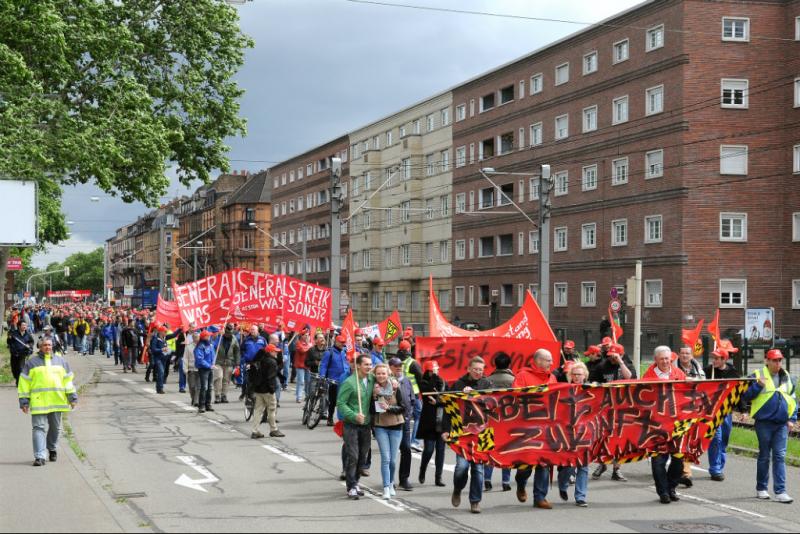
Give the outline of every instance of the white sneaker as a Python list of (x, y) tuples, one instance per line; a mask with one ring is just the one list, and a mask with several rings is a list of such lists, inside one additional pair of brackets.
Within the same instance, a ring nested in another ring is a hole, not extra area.
[(761, 490), (757, 491), (757, 497), (758, 499), (769, 500), (770, 496), (768, 492), (764, 490)]
[(387, 486), (385, 487), (384, 487), (382, 499), (387, 500), (391, 499), (391, 486)]
[(390, 485), (392, 486), (389, 486), (390, 495), (393, 497), (397, 496), (396, 495), (396, 492), (394, 484)]
[(793, 499), (785, 492), (778, 494), (775, 495), (775, 500), (781, 503), (789, 504), (793, 502)]

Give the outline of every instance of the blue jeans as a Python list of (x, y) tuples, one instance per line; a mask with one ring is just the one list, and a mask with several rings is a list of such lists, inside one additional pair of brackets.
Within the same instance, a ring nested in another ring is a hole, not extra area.
[(710, 475), (718, 475), (723, 473), (726, 461), (726, 451), (732, 429), (732, 414), (728, 414), (723, 420), (720, 426), (717, 430), (709, 445), (708, 451), (709, 471)]
[[(47, 460), (46, 451), (55, 451), (57, 446), (61, 424), (62, 412), (52, 412), (54, 413), (44, 414), (32, 415), (32, 440), (35, 459)], [(47, 431), (44, 430), (47, 425)]]
[(282, 389), (281, 380), (278, 376), (276, 379), (276, 390), (275, 392), (276, 402), (280, 402), (281, 393)]
[[(534, 474), (533, 491), (534, 503), (546, 500), (549, 489), (550, 467), (536, 466)], [(526, 469), (519, 469), (515, 477), (518, 489), (525, 489), (526, 484), (532, 473), (532, 468)]]
[(775, 494), (785, 493), (786, 472), (785, 465), (785, 456), (787, 447), (788, 431), (786, 423), (765, 422), (756, 420), (755, 429), (759, 444), (759, 454), (757, 462), (757, 491), (764, 491), (768, 490), (770, 459), (772, 460), (773, 484)]
[(85, 335), (80, 337), (78, 341), (81, 353), (85, 354), (88, 353), (88, 336)]
[(568, 491), (570, 479), (571, 476), (575, 475), (575, 489), (574, 493), (576, 501), (586, 501), (588, 487), (589, 467), (584, 465), (583, 467), (563, 467), (558, 473), (558, 485), (560, 491)]
[[(493, 475), (494, 467), (490, 465), (484, 465), (484, 479), (490, 483)], [(511, 468), (502, 468), (502, 484), (510, 484), (511, 476)]]
[(482, 466), (476, 463), (467, 461), (466, 459), (460, 456), (456, 456), (456, 464), (454, 472), (454, 493), (460, 493), (466, 486), (469, 477), (470, 481), (469, 498), (470, 503), (478, 503), (482, 500), (483, 484), (483, 470)]
[(286, 387), (288, 383), (290, 377), (291, 367), (291, 358), (286, 354), (284, 354), (283, 369), (283, 378), (280, 379), (281, 387)]
[(308, 369), (297, 369), (296, 380), (296, 400), (299, 401), (304, 397), (303, 393), (308, 396), (306, 384), (310, 379)]
[(212, 405), (211, 404), (211, 394), (213, 379), (213, 371), (210, 369), (198, 369), (199, 387), (198, 404), (200, 408)]
[(423, 404), (421, 399), (418, 396), (415, 398), (413, 415), (414, 417), (414, 425), (413, 429), (412, 436), (413, 443), (418, 445), (419, 441), (416, 438), (420, 422)]
[(381, 471), (383, 487), (389, 487), (394, 481), (394, 477), (402, 434), (402, 429), (396, 430), (375, 426), (374, 432), (379, 448), (381, 459)]
[(163, 391), (164, 387), (165, 370), (170, 358), (166, 357), (153, 355), (153, 361), (155, 369), (155, 373), (156, 391), (159, 392)]
[(114, 355), (114, 346), (112, 341), (106, 339), (105, 352), (107, 358), (111, 358), (112, 355)]
[(179, 358), (176, 363), (178, 367), (179, 377), (179, 390), (185, 390), (187, 385), (187, 379), (186, 374), (184, 371), (182, 358)]

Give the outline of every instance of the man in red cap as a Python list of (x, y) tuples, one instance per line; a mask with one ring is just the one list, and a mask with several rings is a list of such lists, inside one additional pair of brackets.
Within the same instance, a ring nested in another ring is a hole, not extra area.
[(384, 340), (380, 336), (376, 336), (372, 342), (372, 349), (370, 354), (372, 361), (373, 367), (380, 363), (384, 363), (384, 356), (383, 351), (385, 344)]
[(575, 344), (573, 340), (565, 340), (561, 353), (562, 354), (561, 358), (560, 367), (553, 372), (555, 377), (558, 382), (567, 382), (567, 369), (568, 365), (577, 360), (578, 356), (575, 349)]
[[(350, 368), (345, 346), (347, 340), (345, 336), (341, 334), (335, 337), (333, 346), (324, 353), (320, 366), (319, 373), (321, 377), (331, 380), (338, 381), (345, 373), (349, 372)], [(338, 384), (330, 384), (329, 391), (328, 417), (327, 426), (333, 426), (333, 417), (336, 407), (336, 401), (338, 393)]]
[[(732, 413), (729, 413), (722, 421), (710, 443), (708, 450), (709, 472), (711, 479), (715, 481), (721, 481), (725, 480), (724, 471), (726, 460), (726, 451), (732, 429)], [(728, 352), (720, 347), (712, 352), (712, 362), (705, 370), (706, 379), (736, 379), (741, 377), (736, 369), (730, 364)]]
[(256, 439), (265, 437), (258, 429), (266, 411), (266, 418), (270, 427), (270, 437), (285, 437), (278, 429), (276, 420), (277, 406), (276, 391), (279, 386), (277, 379), (278, 373), (278, 363), (277, 356), (280, 351), (279, 347), (269, 343), (265, 350), (261, 350), (257, 353), (248, 373), (248, 385), (254, 395), (255, 405), (253, 416), (253, 424), (251, 438)]
[(151, 361), (153, 362), (155, 373), (156, 392), (159, 394), (164, 394), (164, 386), (165, 370), (169, 362), (169, 351), (166, 340), (167, 329), (165, 325), (160, 325), (157, 329), (156, 335), (152, 336), (149, 347)]

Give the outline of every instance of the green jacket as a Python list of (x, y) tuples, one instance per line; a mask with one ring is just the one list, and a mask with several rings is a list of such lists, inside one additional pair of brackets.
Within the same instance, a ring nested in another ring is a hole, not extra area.
[(337, 402), (337, 407), (344, 421), (351, 424), (356, 424), (356, 417), (359, 413), (358, 393), (357, 388), (360, 387), (361, 391), (361, 412), (364, 416), (364, 426), (370, 426), (370, 407), (375, 381), (374, 375), (370, 374), (367, 377), (367, 383), (366, 388), (363, 383), (363, 378), (358, 383), (354, 373), (344, 381), (339, 387)]
[(234, 335), (231, 338), (230, 346), (226, 354), (224, 342), (225, 340), (223, 335), (220, 339), (219, 351), (217, 355), (217, 364), (226, 367), (237, 367), (240, 363), (240, 346)]

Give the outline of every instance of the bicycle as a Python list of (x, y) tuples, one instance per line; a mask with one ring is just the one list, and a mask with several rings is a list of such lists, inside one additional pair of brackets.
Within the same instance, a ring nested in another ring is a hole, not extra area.
[(323, 414), (327, 413), (329, 400), (328, 401), (330, 385), (338, 383), (336, 381), (311, 373), (312, 384), (311, 391), (306, 400), (304, 407), (302, 424), (306, 425), (310, 429), (314, 429), (319, 423), (322, 418)]

